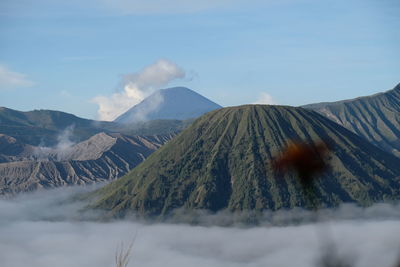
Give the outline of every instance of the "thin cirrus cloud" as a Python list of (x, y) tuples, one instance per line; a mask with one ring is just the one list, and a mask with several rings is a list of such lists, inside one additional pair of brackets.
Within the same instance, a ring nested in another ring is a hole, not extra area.
[(10, 70), (7, 66), (3, 65), (0, 64), (0, 90), (7, 90), (11, 89), (29, 87), (34, 85), (34, 82), (28, 79), (26, 75), (21, 73)]
[(110, 96), (105, 96), (99, 95), (90, 100), (98, 105), (98, 119), (106, 121), (110, 121), (113, 120), (133, 106), (142, 101), (142, 100), (162, 87), (177, 79), (183, 79), (186, 75), (184, 70), (176, 64), (170, 61), (164, 59), (160, 59), (154, 63), (145, 67), (141, 71), (124, 75), (121, 82), (123, 85), (123, 91), (115, 93)]

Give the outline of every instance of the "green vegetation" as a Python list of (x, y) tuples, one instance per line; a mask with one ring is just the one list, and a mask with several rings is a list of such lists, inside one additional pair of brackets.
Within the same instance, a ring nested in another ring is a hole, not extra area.
[(324, 141), (334, 150), (329, 157), (331, 167), (314, 184), (314, 192), (322, 206), (331, 207), (343, 202), (355, 202), (361, 205), (398, 198), (400, 191), (400, 160), (390, 154), (379, 149), (341, 126), (313, 111), (300, 108), (276, 106), (249, 105), (222, 109), (208, 113), (197, 120), (177, 137), (157, 151), (127, 175), (89, 195), (93, 201), (90, 207), (104, 210), (108, 217), (122, 217), (132, 213), (163, 218), (176, 209), (193, 210), (205, 209), (214, 212), (226, 209), (232, 211), (258, 211), (300, 207), (312, 208), (312, 204), (301, 189), (298, 179), (291, 173), (278, 178), (272, 167), (272, 160), (292, 139), (312, 143)]

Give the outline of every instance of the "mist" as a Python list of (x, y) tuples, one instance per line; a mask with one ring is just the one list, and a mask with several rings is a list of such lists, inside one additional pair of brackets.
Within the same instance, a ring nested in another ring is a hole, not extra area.
[(306, 220), (313, 214), (301, 210), (265, 213), (265, 223), (253, 227), (238, 225), (227, 227), (213, 226), (212, 221), (226, 220), (229, 214), (203, 215), (207, 224), (196, 225), (165, 223), (145, 223), (141, 221), (130, 220), (106, 222), (83, 220), (77, 213), (86, 203), (73, 203), (65, 201), (72, 195), (83, 190), (92, 189), (79, 187), (46, 191), (22, 195), (14, 199), (0, 201), (0, 266), (13, 267), (27, 266), (38, 267), (70, 266), (105, 267), (115, 266), (114, 259), (118, 245), (133, 242), (133, 249), (129, 266), (200, 266), (297, 266), (301, 267), (318, 266), (321, 259), (327, 253), (326, 248), (330, 246), (330, 254), (360, 267), (393, 266), (400, 255), (400, 206), (396, 204), (378, 204), (365, 209), (349, 205), (345, 205), (335, 210), (320, 211), (318, 223)]
[(72, 151), (73, 147), (76, 143), (72, 141), (75, 127), (75, 125), (71, 124), (58, 134), (57, 139), (57, 144), (51, 147), (41, 145), (40, 143), (37, 147), (34, 147), (33, 154), (34, 159), (39, 160), (47, 160), (51, 159), (60, 161), (65, 159), (68, 154)]

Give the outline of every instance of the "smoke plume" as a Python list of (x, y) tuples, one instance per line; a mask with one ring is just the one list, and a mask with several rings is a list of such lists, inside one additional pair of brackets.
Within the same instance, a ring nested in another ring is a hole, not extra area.
[(52, 147), (46, 147), (40, 145), (34, 149), (33, 154), (35, 159), (42, 160), (49, 160), (49, 159), (61, 161), (68, 157), (68, 155), (72, 150), (75, 144), (72, 140), (74, 130), (76, 126), (72, 124), (63, 130), (57, 137), (57, 141), (58, 141), (56, 145)]

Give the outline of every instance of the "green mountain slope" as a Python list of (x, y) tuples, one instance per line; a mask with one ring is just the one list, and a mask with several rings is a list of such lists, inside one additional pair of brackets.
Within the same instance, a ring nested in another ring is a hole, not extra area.
[(198, 119), (178, 136), (153, 154), (141, 164), (125, 176), (88, 196), (93, 200), (90, 207), (104, 210), (109, 217), (122, 217), (131, 212), (149, 216), (164, 216), (176, 209), (204, 209), (212, 211), (227, 209), (233, 211), (253, 210), (258, 211), (269, 209), (273, 210), (297, 207), (310, 207), (310, 203), (302, 191), (298, 179), (289, 173), (278, 179), (272, 168), (272, 158), (292, 139), (314, 142), (325, 139), (335, 151), (330, 157), (331, 169), (315, 182), (316, 195), (324, 206), (333, 206), (343, 202), (354, 202), (364, 205), (377, 201), (398, 198), (400, 191), (400, 160), (390, 154), (379, 149), (341, 126), (313, 111), (300, 108), (277, 106), (248, 105), (230, 108), (225, 108), (211, 112)]
[(84, 119), (71, 114), (58, 111), (46, 110), (38, 110), (23, 112), (3, 107), (0, 107), (0, 134), (4, 134), (15, 138), (22, 142), (33, 145), (52, 146), (59, 142), (59, 137), (67, 128), (71, 132), (69, 138), (74, 142), (79, 142), (87, 139), (96, 134), (101, 132), (112, 133), (122, 133), (128, 135), (158, 135), (176, 133), (184, 129), (192, 121), (166, 120), (159, 120), (133, 124), (122, 124), (111, 122), (107, 122)]
[(383, 93), (375, 94), (375, 95), (337, 102), (312, 104), (304, 106), (304, 108), (312, 109), (320, 113), (359, 135), (365, 138), (377, 146), (400, 157), (400, 84), (393, 89)]
[(84, 140), (97, 133), (104, 131), (110, 132), (106, 130), (113, 125), (107, 122), (98, 122), (77, 117), (74, 115), (58, 111), (46, 110), (37, 110), (25, 112), (9, 109), (4, 107), (0, 107), (0, 133), (13, 137), (22, 142), (33, 145), (42, 145), (51, 146), (56, 144), (58, 136), (69, 127), (72, 135), (71, 137), (75, 142)]

